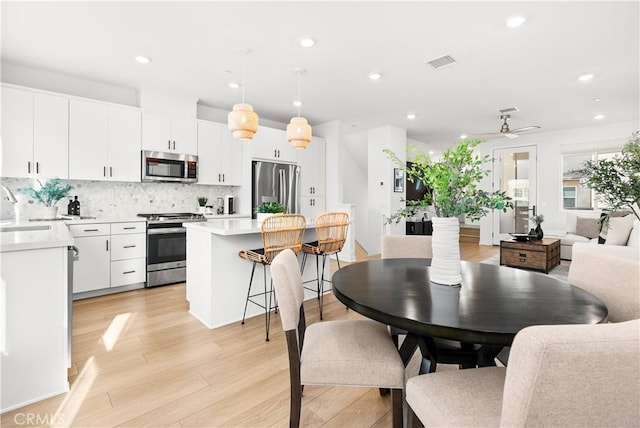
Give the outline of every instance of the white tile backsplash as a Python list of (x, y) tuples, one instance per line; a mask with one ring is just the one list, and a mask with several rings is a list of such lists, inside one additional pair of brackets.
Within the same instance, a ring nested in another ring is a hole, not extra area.
[[(239, 187), (190, 184), (113, 182), (70, 180), (62, 180), (73, 186), (70, 197), (78, 196), (81, 206), (81, 215), (102, 218), (111, 218), (125, 216), (135, 216), (139, 213), (184, 212), (198, 212), (197, 196), (206, 196), (209, 200), (207, 204), (216, 207), (216, 198), (231, 195), (238, 198)], [(8, 178), (2, 177), (0, 182), (11, 189), (21, 203), (26, 205), (25, 209), (27, 217), (36, 218), (39, 214), (39, 208), (24, 195), (19, 194), (16, 189), (36, 185), (35, 181), (31, 179)], [(1, 220), (14, 219), (14, 208), (2, 193)], [(67, 214), (68, 197), (58, 203), (60, 214)]]

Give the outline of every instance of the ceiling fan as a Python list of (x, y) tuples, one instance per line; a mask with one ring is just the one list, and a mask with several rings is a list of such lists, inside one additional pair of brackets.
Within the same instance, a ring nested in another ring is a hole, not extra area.
[(503, 122), (499, 131), (498, 132), (480, 133), (476, 133), (473, 135), (502, 135), (508, 138), (517, 138), (519, 133), (541, 128), (541, 126), (535, 125), (527, 126), (511, 130), (509, 129), (508, 120), (512, 117), (508, 114), (501, 114), (500, 118)]

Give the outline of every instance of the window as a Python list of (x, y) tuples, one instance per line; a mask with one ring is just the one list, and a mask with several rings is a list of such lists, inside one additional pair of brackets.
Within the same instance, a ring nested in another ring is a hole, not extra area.
[(580, 183), (581, 176), (579, 171), (587, 160), (593, 160), (610, 159), (621, 152), (587, 152), (589, 153), (569, 154), (563, 156), (562, 195), (563, 208), (569, 210), (592, 210), (598, 208), (606, 208), (606, 205), (597, 200), (597, 196), (593, 194), (592, 190)]

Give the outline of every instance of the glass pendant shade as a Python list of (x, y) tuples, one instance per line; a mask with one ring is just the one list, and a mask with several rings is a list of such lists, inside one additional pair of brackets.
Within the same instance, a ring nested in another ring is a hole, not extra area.
[(302, 149), (306, 148), (311, 141), (312, 133), (311, 127), (305, 118), (301, 117), (293, 117), (287, 126), (286, 131), (288, 141), (293, 148)]
[(251, 140), (258, 129), (258, 115), (253, 110), (253, 108), (250, 104), (234, 104), (232, 111), (228, 115), (228, 129), (232, 132), (233, 138), (239, 141), (247, 141)]

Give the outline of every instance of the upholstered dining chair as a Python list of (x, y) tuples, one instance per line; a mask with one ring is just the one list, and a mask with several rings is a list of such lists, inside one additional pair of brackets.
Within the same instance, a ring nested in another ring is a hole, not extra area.
[[(266, 341), (269, 341), (270, 317), (271, 310), (276, 308), (272, 299), (272, 285), (267, 286), (266, 267), (270, 265), (274, 257), (284, 249), (290, 249), (296, 254), (301, 251), (304, 231), (306, 227), (306, 220), (304, 216), (299, 214), (278, 214), (268, 217), (262, 222), (261, 229), (263, 248), (250, 250), (245, 248), (238, 253), (240, 257), (253, 263), (242, 320), (244, 325), (248, 304), (250, 302), (265, 309), (265, 321)], [(257, 264), (261, 264), (263, 268), (264, 290), (251, 295), (252, 286), (255, 270)], [(263, 297), (263, 303), (253, 299)]]
[(431, 373), (410, 378), (406, 386), (406, 399), (409, 406), (409, 426), (416, 423), (426, 426), (451, 427), (455, 426), (510, 427), (536, 426), (611, 427), (640, 427), (640, 372), (638, 366), (640, 359), (640, 319), (625, 322), (590, 325), (528, 326), (516, 335), (511, 349), (508, 367), (495, 367)]
[[(382, 235), (381, 240), (381, 259), (398, 258), (432, 258), (431, 236), (425, 235)], [(394, 342), (398, 347), (399, 341), (398, 336), (408, 334), (403, 330), (394, 327), (390, 327), (390, 331)]]
[[(317, 289), (311, 291), (317, 291), (319, 306), (320, 319), (323, 320), (323, 304), (324, 282), (330, 280), (325, 280), (324, 275), (326, 260), (328, 256), (335, 255), (338, 267), (340, 270), (340, 262), (338, 254), (343, 248), (346, 238), (349, 222), (349, 214), (345, 212), (326, 212), (318, 215), (316, 219), (315, 225), (317, 241), (315, 241), (303, 244), (302, 249), (303, 254), (302, 269), (304, 271), (308, 255), (315, 255), (316, 257)], [(320, 255), (322, 258), (321, 269), (319, 262)]]
[(298, 427), (300, 423), (303, 385), (328, 385), (387, 388), (391, 388), (393, 426), (399, 428), (403, 426), (402, 407), (402, 397), (404, 381), (404, 366), (385, 326), (372, 320), (347, 320), (319, 322), (306, 326), (303, 304), (304, 292), (301, 275), (295, 254), (290, 250), (284, 250), (275, 257), (271, 264), (273, 283), (280, 310), (280, 316), (287, 343), (290, 373), (290, 427)]
[(619, 322), (640, 318), (640, 261), (632, 256), (628, 258), (623, 256), (610, 254), (613, 250), (607, 248), (603, 245), (596, 245), (584, 243), (575, 243), (572, 250), (572, 259), (568, 275), (568, 282), (594, 295), (604, 302), (608, 310), (608, 322)]

